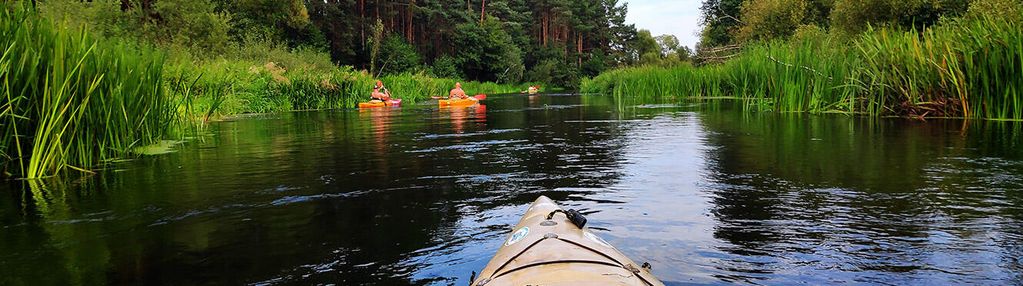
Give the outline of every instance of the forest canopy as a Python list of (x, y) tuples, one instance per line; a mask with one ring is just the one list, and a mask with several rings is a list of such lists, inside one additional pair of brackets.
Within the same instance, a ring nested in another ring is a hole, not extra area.
[(385, 73), (422, 72), (444, 76), (458, 76), (466, 79), (505, 82), (539, 81), (567, 87), (575, 86), (581, 77), (594, 76), (609, 68), (637, 63), (642, 56), (635, 26), (625, 23), (627, 5), (616, 0), (579, 1), (559, 0), (318, 0), (53, 0), (39, 0), (41, 8), (52, 17), (60, 17), (77, 24), (84, 24), (104, 36), (132, 38), (174, 48), (201, 59), (236, 53), (250, 46), (283, 46), (290, 50), (320, 51), (328, 54), (332, 64)]

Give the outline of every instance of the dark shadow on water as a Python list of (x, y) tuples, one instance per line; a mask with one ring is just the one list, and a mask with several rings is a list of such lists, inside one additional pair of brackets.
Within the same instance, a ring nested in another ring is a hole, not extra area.
[[(620, 133), (610, 130), (616, 126), (561, 123), (566, 120), (604, 116), (599, 109), (531, 110), (497, 98), (496, 112), (488, 114), (489, 105), (466, 108), (418, 108), (359, 111), (308, 112), (256, 116), (223, 122), (212, 127), (215, 135), (201, 142), (191, 142), (174, 154), (135, 160), (123, 171), (102, 173), (85, 183), (57, 191), (5, 189), (0, 214), (3, 220), (1, 283), (52, 284), (235, 284), (239, 283), (296, 284), (334, 283), (347, 284), (412, 284), (468, 278), (469, 271), (442, 273), (447, 277), (415, 277), (424, 267), (424, 257), (452, 264), (479, 263), (459, 257), (461, 247), (485, 254), (494, 250), (475, 246), (481, 240), (500, 239), (511, 220), (492, 225), (490, 210), (526, 205), (543, 191), (566, 187), (603, 186), (617, 179), (617, 145), (588, 142), (615, 142)], [(578, 105), (578, 97), (542, 98), (546, 105)], [(588, 194), (584, 191), (550, 193), (555, 200)]]

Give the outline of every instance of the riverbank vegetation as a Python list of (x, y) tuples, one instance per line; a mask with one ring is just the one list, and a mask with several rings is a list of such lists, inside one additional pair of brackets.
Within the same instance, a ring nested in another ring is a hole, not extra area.
[[(41, 178), (69, 169), (87, 172), (89, 168), (106, 161), (124, 157), (140, 147), (155, 143), (182, 128), (200, 127), (217, 114), (229, 114), (352, 107), (372, 88), (374, 80), (371, 75), (348, 67), (333, 67), (327, 60), (317, 65), (315, 52), (301, 60), (302, 52), (283, 52), (277, 47), (258, 47), (253, 49), (265, 53), (281, 53), (280, 59), (291, 60), (297, 71), (289, 71), (271, 61), (258, 66), (241, 54), (234, 60), (221, 59), (198, 64), (181, 55), (168, 57), (166, 52), (150, 45), (117, 38), (102, 40), (85, 29), (66, 28), (36, 14), (32, 9), (7, 7), (0, 12), (0, 47), (4, 48), (0, 61), (0, 87), (3, 91), (4, 104), (0, 106), (1, 154), (4, 177)], [(406, 92), (403, 96), (411, 101), (420, 100), (444, 93), (456, 80), (430, 77), (426, 75), (405, 73), (382, 77), (394, 89)], [(517, 87), (488, 83), (468, 82), (464, 85), (471, 91), (501, 93), (517, 91)]]
[(741, 98), (759, 110), (823, 113), (829, 112), (920, 117), (958, 117), (1023, 120), (1023, 31), (1018, 28), (1021, 23), (1021, 3), (1013, 0), (942, 1), (940, 7), (924, 3), (899, 3), (884, 1), (836, 1), (829, 3), (801, 0), (743, 1), (708, 0), (704, 5), (705, 25), (701, 43), (693, 62), (669, 67), (652, 65), (614, 70), (584, 81), (582, 89), (586, 92), (602, 92), (624, 97), (672, 99), (727, 97)]
[(150, 48), (122, 42), (98, 42), (85, 31), (58, 28), (26, 9), (3, 9), (0, 13), (0, 45), (4, 53), (0, 57), (0, 87), (3, 97), (3, 104), (0, 108), (0, 158), (3, 162), (5, 176), (42, 177), (69, 168), (83, 170), (133, 147), (153, 142), (165, 133), (173, 115), (169, 98), (164, 95), (164, 86), (161, 82), (164, 55)]
[(596, 75), (610, 67), (640, 61), (636, 27), (624, 23), (627, 8), (616, 0), (586, 1), (542, 1), (504, 0), (456, 2), (431, 0), (408, 1), (198, 0), (62, 0), (28, 1), (4, 1), (1, 72), (5, 88), (0, 159), (4, 177), (38, 178), (73, 169), (85, 172), (104, 162), (129, 156), (139, 147), (198, 131), (215, 117), (236, 114), (353, 107), (367, 98), (375, 79), (381, 79), (395, 95), (411, 103), (444, 94), (459, 80), (469, 93), (512, 93), (525, 89), (526, 82), (551, 87), (576, 87), (581, 77)]
[(596, 75), (610, 67), (638, 61), (636, 28), (625, 23), (626, 5), (616, 0), (584, 1), (541, 1), (507, 0), (474, 1), (408, 0), (370, 1), (236, 0), (49, 0), (39, 2), (40, 10), (48, 18), (65, 20), (72, 26), (88, 26), (90, 30), (106, 37), (127, 38), (158, 45), (171, 51), (171, 58), (187, 54), (192, 63), (220, 59), (253, 61), (261, 65), (271, 61), (290, 71), (305, 69), (305, 73), (335, 66), (348, 66), (377, 75), (420, 74), (434, 77), (509, 84), (540, 81), (546, 86), (576, 88), (581, 77)]

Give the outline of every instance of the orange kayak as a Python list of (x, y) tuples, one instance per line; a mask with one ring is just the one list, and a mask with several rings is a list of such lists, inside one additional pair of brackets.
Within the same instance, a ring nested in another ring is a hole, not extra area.
[(476, 286), (563, 285), (612, 285), (663, 286), (664, 284), (651, 274), (649, 264), (638, 264), (585, 227), (586, 219), (578, 211), (572, 210), (564, 211), (546, 196), (541, 196), (532, 204), (516, 227), (486, 267), (475, 277), (470, 285)]
[(398, 107), (401, 103), (401, 99), (394, 99), (387, 101), (374, 101), (359, 103), (359, 108), (362, 109), (370, 108), (391, 107)]
[(470, 98), (471, 99), (451, 99), (449, 100), (445, 99), (439, 100), (439, 107), (466, 107), (473, 106), (479, 103), (479, 100)]

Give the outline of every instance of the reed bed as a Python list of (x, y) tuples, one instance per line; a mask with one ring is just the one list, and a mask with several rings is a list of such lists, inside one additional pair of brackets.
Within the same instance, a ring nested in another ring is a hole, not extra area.
[[(306, 64), (297, 60), (286, 61), (293, 69), (259, 57), (197, 61), (184, 57), (168, 60), (163, 51), (115, 39), (99, 39), (86, 32), (84, 28), (72, 29), (39, 16), (28, 1), (16, 1), (0, 5), (0, 134), (0, 176), (33, 179), (49, 177), (70, 169), (86, 172), (105, 162), (133, 156), (140, 147), (152, 145), (171, 135), (185, 136), (201, 132), (208, 122), (219, 116), (243, 113), (285, 112), (295, 110), (353, 108), (360, 102), (368, 100), (376, 79), (368, 73), (350, 68)], [(382, 78), (394, 96), (412, 103), (447, 94), (457, 80), (430, 77), (423, 74), (400, 74)], [(517, 93), (521, 87), (493, 83), (463, 82), (464, 89), (471, 93)]]
[(172, 113), (170, 102), (164, 95), (162, 80), (163, 54), (147, 48), (113, 41), (98, 42), (83, 30), (63, 29), (36, 15), (29, 7), (5, 7), (0, 13), (0, 85), (3, 101), (0, 116), (0, 135), (4, 174), (32, 179), (47, 177), (66, 169), (85, 170), (102, 161), (119, 157), (135, 146), (152, 143), (166, 132)]
[(1023, 99), (1019, 93), (1023, 88), (1023, 32), (1014, 21), (994, 18), (957, 20), (923, 31), (900, 31), (888, 28), (872, 30), (853, 40), (841, 40), (825, 35), (749, 45), (735, 58), (722, 64), (697, 67), (686, 65), (675, 67), (638, 67), (615, 70), (584, 81), (581, 88), (584, 92), (609, 94), (618, 97), (630, 97), (649, 102), (665, 99), (736, 98), (761, 111), (866, 114), (878, 116), (956, 117), (1023, 120)]
[[(237, 74), (221, 79), (198, 83), (198, 86), (222, 85), (226, 83), (233, 83), (233, 87), (227, 95), (223, 97), (217, 113), (223, 115), (255, 113), (283, 112), (297, 110), (343, 109), (354, 108), (361, 102), (368, 101), (376, 79), (364, 71), (357, 71), (349, 67), (341, 67), (334, 70), (310, 73), (299, 71), (275, 74), (247, 73)], [(380, 79), (391, 92), (394, 97), (403, 99), (406, 103), (413, 103), (439, 96), (446, 96), (458, 80), (443, 78), (434, 78), (424, 74), (407, 74), (385, 76)], [(470, 93), (502, 94), (519, 92), (522, 88), (516, 85), (462, 81), (463, 89)], [(197, 101), (202, 102), (204, 97), (200, 95)]]
[(883, 113), (901, 114), (917, 116), (936, 116), (999, 119), (1023, 119), (1023, 99), (1020, 94), (1023, 89), (1023, 30), (1019, 29), (1018, 23), (996, 18), (984, 18), (972, 20), (960, 20), (921, 32), (914, 31), (902, 32), (889, 29), (884, 29), (868, 32), (857, 43), (865, 61), (862, 87), (882, 103)]
[[(660, 98), (678, 99), (713, 99), (728, 98), (741, 99), (761, 110), (770, 110), (784, 112), (806, 111), (818, 113), (823, 112), (856, 112), (855, 108), (844, 99), (852, 95), (851, 90), (842, 87), (849, 86), (856, 72), (847, 67), (856, 64), (856, 59), (837, 49), (822, 55), (819, 48), (831, 44), (827, 42), (804, 41), (789, 43), (778, 42), (748, 47), (742, 56), (720, 65), (697, 67), (687, 65), (671, 68), (654, 67), (650, 66), (618, 70), (603, 74), (593, 79), (583, 80), (583, 91), (609, 94), (620, 97), (638, 97), (650, 102), (661, 103)], [(821, 61), (821, 56), (826, 57), (828, 61)]]
[[(414, 102), (431, 99), (433, 97), (441, 96), (446, 97), (456, 83), (461, 83), (463, 90), (471, 94), (502, 94), (517, 93), (524, 88), (517, 85), (510, 85), (487, 82), (466, 81), (444, 78), (434, 78), (421, 74), (402, 74), (398, 75), (387, 76), (382, 79), (385, 84), (392, 92), (395, 97), (403, 98)], [(361, 89), (361, 93), (368, 97), (367, 89)]]

